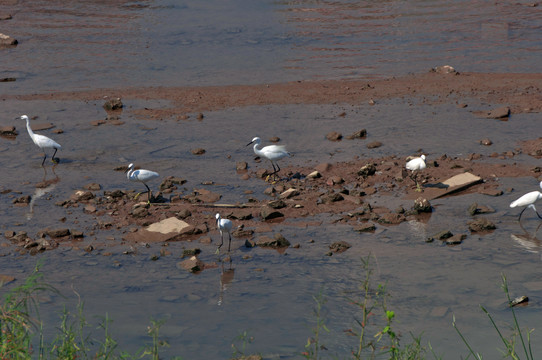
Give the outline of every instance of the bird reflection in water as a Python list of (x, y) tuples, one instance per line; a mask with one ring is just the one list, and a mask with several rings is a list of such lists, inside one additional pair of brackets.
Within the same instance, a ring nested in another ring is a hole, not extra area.
[(222, 261), (221, 266), (220, 281), (219, 298), (217, 304), (219, 306), (223, 305), (224, 298), (224, 294), (227, 289), (234, 279), (234, 274), (235, 270), (232, 266), (232, 260), (228, 256), (229, 260), (229, 265), (226, 270), (224, 265), (225, 261)]
[(542, 225), (542, 223), (538, 224), (534, 233), (530, 234), (520, 223), (520, 226), (523, 231), (523, 234), (511, 234), (511, 238), (522, 248), (527, 251), (531, 253), (539, 254), (542, 261), (542, 251), (541, 253), (542, 245), (542, 241), (537, 238), (537, 233)]
[(33, 195), (31, 197), (29, 205), (29, 211), (26, 215), (27, 220), (32, 219), (34, 212), (34, 207), (35, 201), (39, 199), (45, 195), (51, 192), (56, 186), (56, 184), (61, 180), (58, 176), (55, 171), (56, 164), (52, 166), (52, 170), (54, 177), (50, 179), (47, 179), (47, 171), (45, 167), (42, 167), (44, 171), (44, 175), (42, 181), (36, 184), (36, 188)]

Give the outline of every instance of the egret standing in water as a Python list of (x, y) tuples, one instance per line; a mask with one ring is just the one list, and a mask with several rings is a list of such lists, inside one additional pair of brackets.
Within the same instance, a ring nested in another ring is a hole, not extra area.
[(280, 168), (277, 161), (283, 158), (292, 155), (286, 150), (285, 146), (279, 145), (272, 145), (266, 146), (260, 149), (258, 147), (261, 143), (261, 139), (258, 137), (254, 137), (251, 142), (246, 145), (248, 146), (254, 143), (254, 153), (259, 156), (268, 159), (271, 163), (273, 167), (273, 173), (269, 175), (266, 180), (272, 175), (275, 177), (280, 170)]
[[(526, 207), (519, 213), (518, 221), (520, 220), (523, 213), (527, 208), (532, 208), (540, 219), (542, 218), (535, 208), (534, 203), (540, 199), (542, 199), (542, 193), (539, 191), (532, 191), (522, 196), (510, 204), (510, 208), (519, 207)], [(539, 186), (542, 188), (542, 181)]]
[(56, 152), (62, 147), (58, 143), (51, 139), (43, 135), (35, 134), (30, 127), (29, 118), (27, 115), (21, 115), (18, 119), (26, 120), (26, 125), (28, 133), (33, 141), (38, 147), (44, 151), (44, 157), (41, 165), (43, 166), (47, 155), (45, 149), (55, 149), (52, 158), (52, 163), (58, 163), (58, 158), (55, 158)]
[[(158, 173), (153, 171), (142, 169), (134, 170), (134, 164), (130, 163), (126, 171), (128, 180), (136, 182), (140, 182), (144, 184), (147, 189), (147, 193), (149, 194), (148, 199), (150, 203), (152, 197), (152, 193), (150, 189), (146, 183), (147, 182), (160, 176)], [(134, 199), (135, 199), (142, 193), (138, 193)]]
[(426, 157), (422, 154), (421, 156), (416, 158), (412, 159), (406, 163), (406, 169), (412, 171), (411, 178), (416, 184), (417, 188), (416, 191), (421, 191), (421, 188), (418, 182), (417, 177), (417, 172), (426, 168), (426, 164), (425, 161)]
[(229, 239), (228, 252), (230, 251), (231, 243), (231, 233), (233, 225), (232, 221), (228, 219), (222, 219), (219, 213), (218, 212), (215, 216), (218, 230), (219, 230), (221, 237), (221, 242), (217, 249), (218, 254), (219, 250), (223, 244), (223, 237), (225, 231), (228, 235)]

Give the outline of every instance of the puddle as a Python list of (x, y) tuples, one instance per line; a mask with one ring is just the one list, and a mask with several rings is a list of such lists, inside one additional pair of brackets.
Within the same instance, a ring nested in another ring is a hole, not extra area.
[[(523, 326), (533, 326), (541, 319), (540, 248), (539, 220), (527, 210), (520, 226), (508, 204), (520, 194), (538, 188), (535, 178), (499, 178), (501, 188), (517, 190), (496, 198), (477, 194), (448, 197), (431, 202), (436, 210), (423, 222), (406, 222), (396, 226), (378, 226), (374, 234), (358, 234), (350, 226), (332, 225), (330, 214), (273, 224), (273, 232), (280, 232), (300, 249), (288, 248), (285, 253), (260, 248), (246, 249), (238, 238), (232, 242), (232, 271), (214, 255), (214, 245), (183, 242), (134, 247), (120, 241), (126, 229), (98, 229), (95, 218), (78, 208), (54, 206), (84, 185), (96, 182), (105, 190), (138, 189), (138, 184), (128, 183), (124, 174), (113, 169), (131, 162), (162, 174), (188, 179), (181, 191), (204, 187), (222, 195), (221, 202), (232, 203), (253, 197), (264, 200), (267, 184), (253, 176), (246, 181), (235, 170), (236, 161), (247, 161), (250, 174), (270, 164), (255, 162), (252, 148), (244, 146), (256, 135), (267, 144), (270, 137), (277, 135), (295, 156), (280, 162), (283, 169), (391, 155), (404, 158), (422, 149), (430, 160), (443, 155), (465, 157), (474, 152), (487, 156), (513, 150), (517, 141), (530, 139), (539, 131), (538, 114), (515, 114), (511, 121), (479, 119), (471, 111), (487, 110), (488, 105), (471, 98), (468, 109), (456, 106), (455, 99), (444, 105), (425, 105), (423, 101), (400, 98), (369, 105), (282, 105), (252, 106), (207, 112), (200, 122), (194, 114), (187, 120), (143, 120), (135, 115), (136, 109), (168, 107), (167, 101), (123, 99), (126, 106), (120, 115), (121, 124), (90, 124), (107, 116), (100, 101), (3, 101), (1, 115), (3, 125), (15, 125), (20, 133), (15, 139), (0, 137), (0, 163), (4, 170), (0, 187), (11, 192), (0, 195), (1, 230), (26, 231), (32, 236), (44, 228), (74, 227), (86, 233), (84, 242), (34, 256), (18, 256), (7, 247), (0, 249), (2, 273), (23, 279), (41, 258), (46, 279), (69, 298), (52, 297), (42, 308), (43, 321), (54, 328), (63, 305), (78, 302), (73, 290), (82, 296), (89, 320), (107, 314), (114, 320), (111, 330), (120, 347), (134, 352), (143, 344), (149, 319), (167, 319), (160, 332), (172, 345), (162, 353), (164, 357), (225, 358), (231, 355), (231, 341), (245, 330), (255, 339), (248, 351), (297, 358), (311, 333), (313, 298), (321, 289), (326, 298), (326, 323), (331, 331), (323, 340), (331, 356), (344, 357), (356, 343), (343, 332), (355, 326), (356, 311), (347, 300), (364, 279), (360, 258), (374, 255), (374, 282), (386, 283), (391, 294), (388, 306), (396, 312), (398, 328), (408, 343), (408, 333), (423, 334), (422, 342), (430, 341), (437, 353), (453, 359), (466, 354), (452, 326), (452, 315), (475, 349), (489, 358), (497, 357), (498, 337), (478, 306), (483, 304), (502, 321), (511, 322), (500, 287), (501, 272), (507, 275), (513, 296), (529, 295), (529, 306), (517, 309)], [(505, 4), (458, 2), (257, 2), (190, 2), (183, 4), (168, 0), (131, 2), (108, 1), (76, 2), (42, 1), (13, 5), (14, 20), (2, 21), (2, 31), (20, 40), (17, 48), (1, 49), (3, 61), (0, 77), (16, 77), (18, 81), (0, 83), (0, 94), (26, 94), (117, 87), (247, 84), (311, 79), (401, 75), (448, 63), (462, 71), (538, 72), (539, 8), (520, 3)], [(24, 113), (39, 116), (36, 121), (53, 123), (55, 128), (41, 132), (62, 144), (59, 165), (40, 168), (41, 156), (21, 123), (11, 119)], [(469, 234), (467, 209), (474, 202), (496, 208), (497, 212), (486, 216), (498, 226), (494, 232), (482, 235)], [(201, 260), (216, 266), (194, 276), (178, 268), (183, 248), (202, 248)], [(448, 228), (469, 235), (461, 245), (450, 247), (437, 242), (425, 243), (426, 237)], [(336, 130), (345, 136), (365, 128), (369, 133), (365, 140), (326, 141), (325, 134)], [(410, 201), (399, 197), (378, 194), (367, 200), (393, 209)], [(339, 239), (353, 246), (342, 254), (327, 256), (328, 246)], [(536, 160), (522, 153), (511, 160), (492, 160), (536, 165)], [(83, 243), (104, 244), (108, 251), (84, 252)], [(29, 206), (15, 206), (12, 200), (25, 195), (33, 196)], [(383, 146), (368, 150), (367, 142), (382, 141)], [(192, 155), (193, 148), (205, 148), (205, 155)], [(491, 138), (493, 146), (481, 146), (480, 139)], [(152, 260), (164, 248), (172, 254)], [(51, 184), (44, 188), (35, 188), (43, 180)], [(209, 235), (216, 241), (219, 235), (214, 230)], [(534, 354), (542, 350), (535, 341)], [(155, 190), (160, 182), (148, 184)]]

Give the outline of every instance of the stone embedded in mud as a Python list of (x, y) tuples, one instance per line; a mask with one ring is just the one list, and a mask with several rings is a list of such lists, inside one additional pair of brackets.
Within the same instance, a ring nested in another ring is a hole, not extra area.
[(50, 229), (45, 230), (45, 233), (52, 238), (58, 238), (68, 236), (70, 235), (70, 230), (67, 228), (60, 228), (62, 229), (58, 229), (48, 230)]
[(382, 142), (377, 141), (373, 141), (375, 142), (372, 142), (368, 144), (367, 143), (367, 148), (370, 149), (378, 148), (382, 146), (383, 145)]
[(190, 257), (197, 255), (201, 253), (201, 249), (197, 248), (193, 248), (195, 249), (184, 249), (182, 254), (181, 257), (181, 258)]
[(108, 100), (104, 103), (103, 108), (107, 111), (112, 111), (119, 110), (123, 108), (123, 104), (120, 98), (113, 98)]
[(241, 161), (236, 163), (236, 170), (239, 171), (243, 171), (248, 169), (248, 163), (244, 161)]
[(337, 176), (331, 176), (326, 182), (327, 185), (332, 186), (337, 184), (341, 184), (344, 183), (344, 179), (342, 177), (335, 175)]
[(18, 44), (18, 41), (8, 35), (7, 35), (0, 33), (0, 47), (7, 46), (14, 46)]
[(231, 215), (228, 216), (228, 218), (239, 220), (249, 220), (253, 218), (253, 215), (251, 210), (243, 209), (236, 209), (232, 211)]
[(15, 204), (22, 204), (26, 205), (30, 203), (31, 200), (31, 196), (29, 195), (25, 195), (23, 196), (22, 196), (13, 200), (12, 203)]
[(434, 239), (441, 240), (445, 240), (453, 236), (453, 233), (449, 230), (444, 230), (434, 235), (433, 236)]
[(413, 209), (419, 212), (424, 212), (428, 213), (432, 212), (432, 208), (430, 202), (426, 199), (422, 197), (420, 197), (416, 199), (414, 203)]
[(362, 129), (352, 134), (347, 136), (346, 139), (362, 139), (367, 137), (367, 131), (366, 129)]
[(334, 131), (329, 133), (326, 136), (327, 139), (331, 141), (338, 141), (342, 139), (342, 134)]
[(95, 196), (92, 192), (88, 191), (77, 190), (71, 195), (70, 200), (74, 201), (75, 202), (80, 202), (87, 201), (94, 198)]
[(299, 195), (299, 191), (298, 190), (293, 188), (290, 188), (280, 194), (279, 197), (279, 198), (284, 199), (288, 199), (293, 197)]
[(256, 241), (256, 245), (260, 247), (264, 247), (281, 248), (288, 247), (290, 246), (290, 242), (281, 234), (280, 233), (276, 233), (273, 238), (271, 238), (267, 236), (263, 236), (259, 239)]
[(353, 227), (354, 231), (361, 232), (373, 232), (376, 230), (376, 226), (374, 224), (370, 223), (366, 223)]
[(334, 253), (341, 253), (349, 249), (351, 246), (350, 244), (344, 241), (333, 242), (329, 247), (330, 251), (328, 254), (328, 255), (332, 255)]
[(104, 191), (104, 196), (108, 196), (114, 198), (121, 198), (126, 195), (126, 192), (122, 190), (116, 189), (118, 190), (108, 191)]
[(504, 106), (492, 110), (488, 112), (486, 117), (488, 118), (495, 119), (501, 119), (508, 118), (510, 115), (510, 109), (508, 106)]
[(329, 171), (332, 167), (333, 166), (329, 163), (322, 163), (314, 167), (315, 170), (322, 173)]
[(178, 264), (179, 267), (188, 271), (192, 273), (196, 273), (202, 271), (204, 268), (204, 263), (200, 260), (194, 255), (194, 256), (190, 257), (190, 258), (183, 261)]
[(91, 191), (97, 191), (102, 189), (101, 185), (97, 183), (91, 183), (84, 186), (84, 189)]
[(316, 171), (314, 171), (310, 173), (306, 176), (307, 178), (312, 179), (320, 178), (322, 176), (319, 171), (314, 170)]
[(176, 233), (181, 233), (191, 226), (187, 223), (175, 217), (171, 217), (145, 227), (145, 231), (156, 232), (163, 234)]
[(133, 208), (131, 212), (131, 215), (136, 218), (143, 218), (147, 216), (149, 214), (148, 209), (143, 206), (137, 206)]
[(18, 135), (18, 132), (17, 132), (15, 127), (13, 126), (2, 126), (4, 127), (0, 127), (0, 134), (6, 136), (14, 136)]
[(285, 202), (283, 200), (279, 199), (278, 200), (274, 200), (267, 203), (267, 207), (268, 206), (274, 209), (278, 209), (283, 208), (287, 206)]
[(321, 199), (322, 203), (327, 204), (333, 203), (338, 201), (342, 201), (344, 200), (344, 196), (342, 194), (338, 193), (331, 193), (333, 194), (323, 195)]
[(160, 190), (162, 191), (166, 189), (171, 189), (175, 187), (175, 185), (182, 185), (188, 181), (186, 180), (181, 178), (170, 176), (169, 176), (163, 180), (159, 187)]
[(382, 224), (396, 225), (406, 220), (405, 216), (403, 214), (393, 213), (389, 212), (391, 213), (387, 213), (381, 214), (377, 221)]
[(480, 139), (480, 144), (485, 146), (489, 146), (493, 144), (493, 143), (489, 138), (485, 138), (481, 140)]
[(462, 242), (466, 237), (466, 235), (464, 234), (457, 234), (445, 239), (445, 243), (448, 245), (457, 245), (462, 243)]
[(262, 207), (260, 211), (260, 215), (263, 221), (271, 220), (277, 218), (284, 217), (284, 214), (266, 205)]
[(190, 210), (185, 208), (185, 209), (180, 210), (176, 215), (177, 218), (183, 220), (191, 216), (192, 214)]
[(367, 177), (375, 174), (376, 172), (376, 168), (375, 164), (371, 163), (365, 165), (359, 169), (357, 174), (360, 176)]
[(486, 218), (482, 217), (479, 218), (474, 220), (467, 223), (470, 231), (473, 232), (477, 232), (490, 231), (496, 229), (496, 228), (495, 224)]
[(431, 72), (434, 72), (440, 74), (459, 74), (452, 66), (448, 65), (444, 65), (442, 66), (438, 66), (434, 68), (431, 69)]
[(194, 148), (196, 149), (192, 149), (191, 152), (194, 155), (201, 155), (205, 154), (206, 150), (202, 148)]

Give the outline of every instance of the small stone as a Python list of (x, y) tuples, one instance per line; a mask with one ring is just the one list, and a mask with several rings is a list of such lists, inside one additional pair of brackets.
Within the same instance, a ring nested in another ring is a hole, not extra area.
[(191, 152), (193, 155), (201, 155), (205, 154), (206, 150), (202, 148), (195, 148), (197, 149), (192, 149)]
[(332, 186), (337, 184), (341, 184), (344, 183), (344, 179), (342, 177), (338, 176), (331, 176), (326, 182), (327, 185)]
[(70, 200), (77, 202), (87, 201), (94, 198), (95, 196), (92, 192), (88, 191), (77, 190), (71, 195)]
[(327, 139), (331, 141), (338, 141), (342, 139), (342, 134), (334, 131), (329, 133), (326, 136)]
[(370, 149), (378, 148), (382, 146), (383, 145), (382, 143), (378, 141), (373, 141), (375, 142), (372, 142), (368, 144), (367, 143), (367, 148)]
[(339, 193), (335, 193), (324, 196), (323, 195), (322, 202), (326, 204), (330, 204), (336, 202), (345, 200), (344, 199), (344, 197)]
[(180, 210), (176, 215), (177, 218), (183, 220), (191, 216), (192, 214), (189, 209), (185, 209), (187, 208)]
[(104, 103), (103, 107), (106, 111), (110, 111), (119, 110), (123, 108), (123, 104), (120, 98), (114, 98), (108, 100)]
[(188, 271), (192, 273), (196, 273), (202, 271), (204, 268), (204, 263), (195, 256), (193, 256), (190, 258), (185, 260), (178, 264), (179, 267)]
[(373, 175), (376, 173), (376, 168), (375, 164), (371, 163), (365, 165), (359, 169), (357, 175), (365, 177)]
[(84, 186), (84, 189), (91, 191), (97, 191), (101, 190), (101, 185), (97, 183), (91, 183)]
[(287, 206), (285, 202), (283, 200), (279, 199), (278, 200), (274, 200), (267, 203), (267, 207), (268, 206), (274, 209), (278, 209), (283, 208)]
[(354, 231), (361, 232), (372, 232), (376, 230), (376, 228), (374, 224), (369, 223), (365, 223), (354, 227)]
[(495, 119), (501, 119), (508, 118), (510, 115), (510, 109), (508, 106), (504, 106), (492, 110), (488, 112), (486, 117), (488, 118)]
[(0, 127), (0, 134), (6, 136), (14, 136), (18, 135), (18, 132), (17, 132), (15, 127), (13, 126), (2, 126), (4, 127)]
[(299, 195), (299, 191), (298, 190), (293, 188), (290, 188), (280, 194), (279, 197), (279, 198), (284, 199), (288, 199), (296, 196)]
[(18, 41), (15, 39), (7, 35), (0, 33), (0, 46), (13, 46), (18, 44)]
[(31, 196), (29, 195), (25, 195), (23, 196), (22, 196), (13, 200), (12, 203), (15, 204), (29, 204), (31, 200)]
[(430, 70), (433, 72), (440, 74), (457, 74), (457, 72), (452, 66), (448, 65), (444, 65), (442, 66), (438, 66)]
[(236, 170), (239, 171), (247, 170), (248, 168), (248, 163), (243, 161), (236, 163)]
[(261, 218), (265, 221), (274, 219), (282, 217), (284, 217), (284, 214), (268, 206), (262, 206), (260, 213)]
[(493, 144), (493, 143), (489, 138), (485, 138), (481, 140), (480, 139), (480, 144), (487, 146), (489, 146)]
[(428, 213), (432, 212), (432, 208), (430, 202), (426, 199), (422, 197), (420, 197), (416, 199), (414, 203), (413, 209), (419, 212), (424, 212)]
[(140, 206), (133, 209), (131, 215), (136, 218), (143, 218), (147, 216), (148, 214), (148, 210), (144, 207), (143, 207)]
[(490, 231), (496, 229), (496, 228), (495, 224), (486, 218), (482, 217), (481, 217), (467, 223), (470, 231), (473, 232), (477, 232)]
[(58, 238), (68, 236), (70, 235), (70, 230), (66, 228), (60, 228), (62, 229), (46, 230), (45, 233), (52, 238)]
[(314, 169), (319, 172), (322, 173), (324, 173), (328, 171), (332, 168), (332, 165), (328, 163), (324, 163), (317, 165)]
[(315, 170), (315, 171), (312, 172), (307, 175), (306, 177), (310, 179), (314, 179), (322, 177), (321, 173)]
[(462, 243), (462, 242), (466, 237), (466, 235), (464, 234), (457, 234), (445, 239), (446, 244), (449, 245), (457, 245)]
[(362, 129), (352, 134), (347, 136), (346, 138), (350, 140), (353, 139), (363, 139), (367, 137), (367, 131), (366, 129)]
[(341, 253), (349, 249), (351, 246), (350, 244), (344, 241), (337, 241), (339, 242), (335, 242), (330, 245), (329, 248), (332, 253)]

